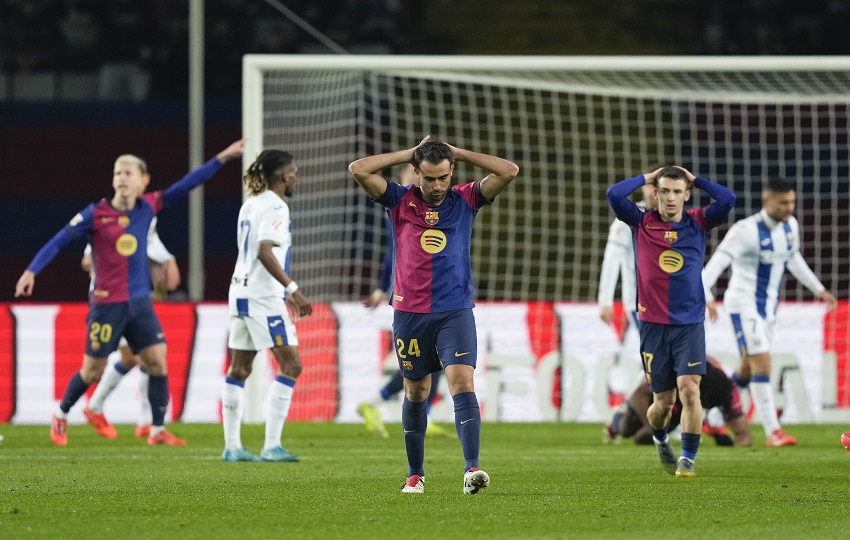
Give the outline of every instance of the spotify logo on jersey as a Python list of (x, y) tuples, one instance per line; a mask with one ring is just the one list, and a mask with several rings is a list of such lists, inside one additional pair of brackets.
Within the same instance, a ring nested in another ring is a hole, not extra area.
[(658, 261), (661, 269), (668, 273), (674, 273), (678, 271), (683, 267), (684, 261), (684, 257), (679, 252), (672, 250), (666, 250), (660, 254)]
[(420, 241), (421, 247), (427, 252), (431, 254), (435, 254), (440, 252), (444, 249), (447, 242), (446, 236), (442, 231), (435, 229), (428, 229), (421, 234)]
[(138, 245), (137, 239), (133, 235), (124, 233), (126, 234), (121, 235), (116, 242), (116, 249), (118, 253), (124, 256), (128, 256), (132, 255), (136, 252)]

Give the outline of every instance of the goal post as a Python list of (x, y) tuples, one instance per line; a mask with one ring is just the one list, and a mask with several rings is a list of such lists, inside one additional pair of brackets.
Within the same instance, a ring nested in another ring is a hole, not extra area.
[[(293, 267), (299, 284), (318, 302), (358, 301), (375, 287), (386, 242), (383, 212), (357, 188), (345, 169), (352, 159), (413, 146), (426, 134), (457, 146), (509, 158), (520, 165), (520, 176), (478, 217), (472, 240), (472, 261), (477, 300), (498, 301), (594, 303), (604, 245), (613, 216), (603, 195), (608, 186), (659, 163), (676, 163), (733, 189), (739, 198), (730, 223), (758, 211), (762, 184), (768, 177), (783, 176), (795, 181), (799, 200), (796, 214), (803, 232), (803, 256), (828, 288), (845, 301), (850, 291), (849, 109), (850, 105), (850, 57), (606, 57), (245, 55), (243, 62), (243, 135), (248, 138), (244, 159), (246, 166), (265, 147), (285, 148), (294, 154), (303, 176), (291, 202), (294, 242)], [(840, 347), (835, 383), (839, 395), (850, 396), (850, 373), (846, 347)], [(841, 313), (826, 318), (825, 340), (848, 334), (845, 305)], [(793, 279), (786, 281), (783, 300), (805, 302), (812, 296)], [(461, 183), (482, 177), (484, 172), (460, 163), (455, 176)], [(709, 248), (716, 246), (727, 227), (713, 231)], [(708, 202), (697, 190), (694, 205)]]

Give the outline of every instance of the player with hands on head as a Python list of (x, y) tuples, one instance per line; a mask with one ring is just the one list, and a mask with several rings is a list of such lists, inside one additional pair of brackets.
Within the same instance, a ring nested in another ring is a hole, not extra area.
[(211, 178), (225, 163), (242, 156), (244, 139), (230, 145), (211, 160), (166, 189), (140, 195), (145, 176), (137, 157), (129, 155), (121, 156), (114, 165), (112, 185), (115, 192), (112, 198), (90, 204), (78, 214), (41, 249), (16, 283), (15, 297), (32, 295), (36, 276), (66, 245), (87, 235), (92, 246), (96, 273), (86, 325), (86, 347), (81, 370), (73, 375), (53, 416), (50, 430), (51, 440), (58, 446), (67, 446), (67, 414), (92, 383), (100, 379), (106, 367), (108, 356), (117, 349), (120, 337), (125, 336), (134, 354), (138, 354), (149, 375), (148, 398), (152, 408), (152, 425), (148, 441), (149, 445), (185, 445), (185, 441), (177, 438), (165, 429), (164, 420), (169, 399), (165, 336), (150, 299), (151, 286), (147, 258), (147, 238), (151, 221), (163, 207), (171, 205), (185, 197), (190, 190)]
[[(386, 438), (390, 436), (381, 417), (379, 405), (391, 399), (403, 390), (403, 377), (400, 371), (395, 371), (387, 383), (369, 400), (361, 402), (357, 408), (357, 412), (363, 419), (368, 431), (377, 433)], [(395, 241), (392, 232), (392, 223), (387, 216), (386, 225), (388, 244), (379, 274), (379, 286), (363, 301), (363, 305), (370, 309), (374, 309), (379, 305), (388, 301), (391, 288), (392, 276), (394, 267)], [(443, 437), (448, 435), (444, 428), (432, 421), (430, 417), (430, 410), (439, 394), (438, 389), (441, 371), (432, 373), (431, 391), (428, 397), (427, 413), (428, 417), (426, 436), (431, 437)], [(418, 177), (416, 171), (412, 164), (406, 164), (401, 169), (399, 176), (399, 185), (408, 186), (418, 182)]]
[[(281, 150), (269, 149), (261, 152), (242, 177), (249, 196), (240, 209), (237, 225), (238, 255), (229, 290), (230, 331), (228, 344), (231, 351), (231, 361), (222, 390), (222, 412), (225, 447), (221, 457), (224, 462), (257, 461), (280, 462), (296, 462), (300, 459), (281, 445), (281, 436), (289, 412), (296, 381), (302, 370), (295, 325), (287, 309), (287, 305), (297, 320), (312, 313), (312, 304), (291, 276), (292, 229), (289, 208), (283, 197), (293, 197), (298, 181), (298, 167), (291, 154)], [(241, 424), (244, 407), (244, 383), (251, 372), (256, 352), (269, 348), (280, 367), (267, 393), (268, 414), (265, 429), (265, 442), (259, 457), (244, 448), (241, 441)]]
[[(477, 356), (477, 339), (473, 311), (473, 286), (471, 273), (470, 242), (473, 223), (479, 209), (491, 203), (518, 174), (519, 166), (505, 159), (455, 147), (443, 142), (433, 141), (427, 136), (412, 148), (361, 158), (350, 164), (349, 171), (360, 186), (374, 201), (385, 207), (392, 222), (396, 246), (392, 301), (394, 312), (393, 330), (399, 367), (405, 377), (402, 421), (409, 468), (402, 493), (424, 493), (424, 439), (427, 425), (426, 406), (432, 383), (431, 373), (444, 370), (454, 405), (456, 429), (465, 459), (463, 493), (475, 495), (490, 484), (489, 475), (478, 467), (481, 420), (473, 379)], [(407, 188), (389, 181), (378, 172), (403, 163), (413, 163), (419, 182)], [(490, 172), (484, 179), (453, 186), (452, 180), (456, 162), (465, 162)]]
[(767, 180), (762, 192), (762, 209), (757, 213), (737, 222), (731, 227), (703, 270), (703, 280), (710, 321), (718, 320), (718, 311), (711, 289), (725, 269), (731, 265), (731, 276), (724, 295), (724, 308), (730, 317), (742, 357), (740, 366), (732, 378), (741, 388), (749, 387), (765, 432), (767, 446), (784, 446), (796, 444), (796, 438), (781, 430), (770, 380), (771, 362), (770, 352), (782, 283), (786, 269), (818, 298), (826, 303), (829, 312), (837, 306), (837, 300), (823, 285), (801, 256), (799, 224), (793, 215), (796, 202), (795, 190), (791, 183), (781, 177)]
[[(641, 352), (645, 373), (653, 394), (653, 403), (646, 412), (662, 465), (666, 471), (680, 477), (695, 477), (694, 462), (699, 447), (703, 416), (700, 400), (700, 379), (706, 372), (706, 354), (704, 320), (705, 302), (701, 274), (708, 230), (722, 223), (734, 206), (736, 195), (723, 186), (696, 176), (682, 167), (668, 166), (617, 183), (608, 189), (607, 198), (617, 217), (631, 227), (634, 233), (637, 276), (637, 306), (640, 320)], [(677, 395), (682, 404), (682, 456), (678, 459), (669, 441), (668, 426)], [(641, 208), (628, 198), (631, 193), (645, 184), (654, 185), (658, 196), (658, 209)], [(707, 206), (685, 210), (683, 205), (690, 199), (693, 186), (704, 191), (716, 201)]]

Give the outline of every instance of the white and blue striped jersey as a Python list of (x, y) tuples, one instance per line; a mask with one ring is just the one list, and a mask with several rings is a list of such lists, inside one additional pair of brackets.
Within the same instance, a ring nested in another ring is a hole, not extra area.
[(757, 314), (764, 319), (774, 320), (786, 267), (798, 281), (816, 295), (825, 288), (800, 255), (800, 243), (799, 224), (792, 215), (786, 223), (771, 219), (763, 209), (758, 213), (739, 221), (732, 226), (703, 270), (703, 282), (707, 301), (714, 300), (711, 289), (727, 266), (731, 265), (732, 271), (728, 286), (723, 296), (723, 302), (726, 313), (740, 313)]
[(274, 297), (283, 299), (285, 288), (264, 266), (258, 258), (260, 243), (268, 242), (273, 244), (272, 253), (288, 276), (290, 272), (291, 244), (292, 240), (290, 214), (288, 206), (273, 190), (268, 190), (247, 199), (240, 209), (237, 232), (238, 256), (229, 291), (229, 305), (231, 315), (238, 315), (241, 311), (236, 305), (249, 299)]

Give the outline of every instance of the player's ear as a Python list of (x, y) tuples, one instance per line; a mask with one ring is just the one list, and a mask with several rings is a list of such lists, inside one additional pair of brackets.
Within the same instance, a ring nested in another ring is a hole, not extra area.
[(691, 197), (691, 190), (689, 187), (687, 190), (686, 188), (685, 194), (684, 201), (689, 201)]

